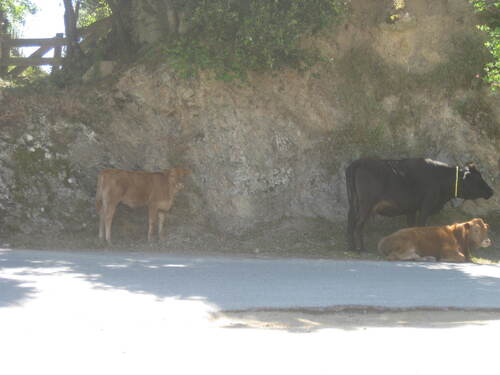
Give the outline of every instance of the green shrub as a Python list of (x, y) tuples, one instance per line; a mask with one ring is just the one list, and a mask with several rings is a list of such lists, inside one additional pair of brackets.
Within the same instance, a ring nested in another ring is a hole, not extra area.
[(188, 33), (170, 40), (161, 47), (161, 56), (167, 56), (169, 62), (182, 77), (195, 76), (200, 69), (214, 72), (217, 78), (222, 80), (245, 79), (248, 71), (273, 71), (286, 66), (301, 70), (305, 69), (317, 60), (317, 52), (300, 46), (300, 42), (303, 37), (317, 32), (337, 21), (346, 10), (346, 2), (334, 0), (197, 0), (195, 5)]
[(477, 27), (488, 35), (488, 39), (484, 44), (492, 56), (492, 60), (486, 64), (484, 69), (486, 73), (484, 79), (490, 86), (493, 92), (500, 87), (500, 0), (469, 0), (477, 12), (482, 15), (485, 23)]

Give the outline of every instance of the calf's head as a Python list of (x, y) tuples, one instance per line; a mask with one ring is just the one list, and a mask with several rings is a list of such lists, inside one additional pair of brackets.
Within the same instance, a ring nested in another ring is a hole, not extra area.
[(184, 188), (184, 184), (179, 182), (175, 184), (174, 192), (176, 193), (183, 189)]
[(176, 168), (168, 169), (164, 170), (163, 173), (168, 180), (167, 184), (170, 186), (170, 191), (174, 194), (178, 192), (184, 188), (184, 184), (181, 181), (184, 176), (191, 174), (191, 170), (181, 167), (174, 167)]
[(178, 181), (183, 177), (188, 175), (191, 174), (191, 170), (181, 167), (176, 167), (169, 170), (167, 170), (170, 176), (176, 180), (177, 181)]
[(491, 241), (488, 235), (489, 225), (479, 218), (476, 218), (468, 222), (464, 223), (465, 228), (469, 234), (469, 243), (474, 247), (488, 247), (491, 245)]
[(462, 192), (461, 197), (465, 199), (476, 199), (480, 198), (489, 199), (493, 195), (493, 191), (491, 187), (485, 182), (480, 173), (476, 168), (474, 164), (469, 163), (464, 169), (464, 172), (462, 186)]

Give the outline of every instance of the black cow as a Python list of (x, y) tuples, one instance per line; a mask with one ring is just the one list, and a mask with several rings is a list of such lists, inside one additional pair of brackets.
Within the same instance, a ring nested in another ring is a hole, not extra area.
[(393, 216), (406, 215), (408, 226), (424, 226), (429, 216), (436, 213), (443, 208), (446, 202), (456, 197), (466, 199), (491, 198), (493, 192), (474, 165), (470, 163), (464, 168), (455, 167), (429, 159), (418, 158), (398, 160), (360, 159), (353, 162), (346, 168), (346, 179), (349, 207), (347, 233), (349, 248), (364, 252), (364, 246), (362, 232), (363, 227), (370, 215), (375, 214), (386, 216)]

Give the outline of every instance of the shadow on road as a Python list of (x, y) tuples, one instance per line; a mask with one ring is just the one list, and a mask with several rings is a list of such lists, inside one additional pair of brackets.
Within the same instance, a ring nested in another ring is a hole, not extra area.
[[(370, 262), (290, 259), (271, 260), (208, 257), (200, 258), (157, 254), (12, 250), (0, 250), (0, 308), (23, 303), (37, 296), (36, 286), (22, 280), (36, 275), (53, 276), (64, 274), (80, 278), (90, 283), (92, 288), (117, 289), (153, 295), (159, 298), (174, 298), (180, 300), (201, 300), (216, 307), (219, 312), (215, 319), (226, 318), (235, 320), (226, 327), (274, 328), (295, 331), (310, 331), (330, 327), (341, 327), (345, 329), (358, 329), (363, 327), (398, 326), (439, 328), (481, 323), (486, 320), (500, 320), (500, 267), (493, 265), (441, 264)], [(390, 310), (367, 310), (345, 311), (329, 308), (333, 306), (382, 306)], [(447, 311), (426, 310), (430, 298), (438, 308), (455, 307), (459, 310)], [(461, 311), (460, 301), (465, 301), (477, 310)], [(416, 307), (424, 308), (416, 311), (404, 311)], [(299, 309), (305, 305), (308, 309)]]
[(23, 303), (21, 302), (25, 300), (33, 297), (35, 293), (35, 289), (30, 287), (24, 286), (22, 282), (6, 278), (0, 277), (0, 307), (8, 306)]

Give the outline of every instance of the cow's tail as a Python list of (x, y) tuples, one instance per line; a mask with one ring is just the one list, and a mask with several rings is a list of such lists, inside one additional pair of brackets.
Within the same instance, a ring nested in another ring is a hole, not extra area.
[(359, 204), (355, 180), (356, 164), (352, 163), (347, 167), (345, 171), (346, 179), (346, 186), (349, 208), (348, 213), (347, 232), (348, 240), (348, 244), (352, 249), (355, 246), (354, 241), (354, 229), (359, 212)]
[(102, 208), (102, 193), (103, 175), (104, 174), (100, 173), (97, 180), (96, 195), (96, 208), (97, 212), (100, 212)]

